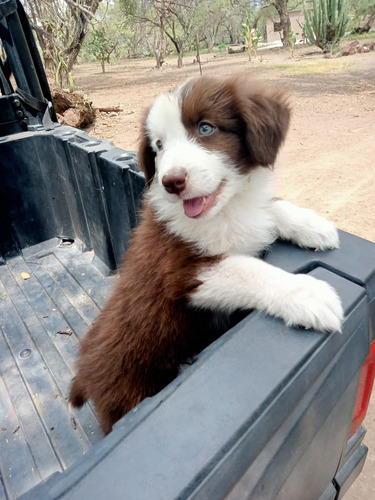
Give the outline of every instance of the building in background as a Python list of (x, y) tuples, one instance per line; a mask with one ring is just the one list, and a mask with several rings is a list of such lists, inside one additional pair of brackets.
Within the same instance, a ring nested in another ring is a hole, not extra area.
[[(268, 43), (272, 43), (281, 41), (281, 37), (280, 35), (281, 29), (279, 19), (277, 14), (275, 12), (275, 18), (272, 20), (268, 20), (266, 26), (265, 31), (264, 42)], [(289, 11), (289, 16), (291, 24), (291, 27), (296, 35), (297, 41), (301, 41), (305, 38), (302, 35), (302, 27), (305, 21), (304, 14), (304, 10)]]

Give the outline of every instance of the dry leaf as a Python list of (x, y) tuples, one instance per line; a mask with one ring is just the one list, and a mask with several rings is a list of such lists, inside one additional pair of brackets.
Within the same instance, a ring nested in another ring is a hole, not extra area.
[(25, 272), (21, 272), (21, 277), (25, 280), (29, 279), (30, 277), (30, 275), (29, 274)]
[(70, 420), (71, 420), (71, 424), (74, 430), (75, 429), (77, 428), (77, 425), (74, 417), (72, 416)]
[(60, 334), (65, 334), (70, 336), (70, 334), (71, 336), (73, 332), (69, 327), (68, 329), (64, 331), (65, 330), (61, 330), (56, 333)]

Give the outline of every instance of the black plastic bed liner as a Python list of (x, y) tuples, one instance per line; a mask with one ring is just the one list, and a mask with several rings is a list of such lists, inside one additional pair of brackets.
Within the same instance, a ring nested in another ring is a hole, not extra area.
[[(116, 424), (113, 432), (104, 439), (92, 409), (87, 403), (81, 410), (71, 412), (67, 402), (79, 340), (99, 313), (116, 279), (96, 266), (93, 251), (81, 251), (81, 243), (54, 239), (27, 249), (0, 265), (0, 364), (2, 375), (0, 382), (0, 499), (9, 500), (25, 495), (27, 499), (86, 498), (102, 499), (109, 490), (111, 498), (122, 498), (125, 491), (130, 492), (129, 498), (222, 498), (219, 493), (210, 496), (212, 487), (228, 489), (241, 477), (245, 464), (253, 464), (235, 488), (246, 491), (247, 474), (252, 479), (259, 463), (253, 458), (264, 449), (272, 467), (266, 469), (288, 492), (304, 469), (304, 461), (295, 457), (307, 455), (307, 463), (316, 462), (317, 457), (311, 456), (329, 437), (331, 445), (319, 474), (323, 483), (333, 477), (336, 466), (330, 455), (339, 456), (346, 442), (349, 422), (341, 422), (333, 437), (328, 416), (327, 397), (332, 397), (330, 382), (334, 378), (336, 385), (333, 419), (337, 424), (349, 414), (358, 381), (358, 369), (368, 348), (367, 299), (361, 284), (367, 283), (370, 309), (374, 307), (375, 275), (366, 259), (353, 259), (353, 245), (362, 245), (358, 238), (340, 233), (344, 251), (338, 251), (336, 258), (329, 252), (321, 253), (318, 260), (311, 254), (286, 244), (277, 243), (265, 259), (271, 263), (277, 262), (283, 269), (310, 272), (318, 278), (325, 279), (339, 290), (347, 317), (343, 335), (306, 334), (286, 328), (281, 322), (259, 313), (251, 315), (206, 350), (189, 369), (156, 396), (145, 401)], [(284, 425), (308, 430), (307, 443), (310, 435), (321, 444), (305, 450), (305, 441), (293, 454), (293, 473), (286, 471), (282, 461), (273, 462), (273, 433), (280, 434), (289, 454), (293, 432), (285, 432)], [(342, 460), (352, 471), (351, 455), (359, 474), (368, 450), (361, 443), (364, 433), (362, 428), (353, 438), (356, 454), (347, 453)], [(269, 373), (261, 375), (263, 390), (259, 391), (245, 372), (262, 374), (264, 351), (275, 361), (269, 365)], [(301, 402), (296, 423), (292, 417), (297, 410), (291, 403), (292, 415), (286, 419), (285, 391), (291, 390), (290, 377), (294, 373), (293, 393), (286, 398)], [(176, 465), (173, 458), (176, 454), (181, 459), (182, 448), (184, 457), (183, 475), (168, 472)], [(281, 406), (271, 424), (266, 413), (276, 404)], [(209, 464), (213, 469), (202, 483), (201, 471)], [(229, 401), (229, 411), (217, 412), (224, 399)], [(222, 462), (222, 443), (227, 441), (226, 461)], [(247, 435), (243, 455), (236, 449)], [(261, 407), (266, 419), (256, 418)], [(347, 269), (349, 280), (342, 276), (342, 268)], [(237, 498), (237, 489), (227, 498)], [(337, 272), (329, 271), (333, 261)], [(264, 498), (275, 498), (268, 491)], [(335, 373), (344, 366), (345, 373)]]
[(80, 411), (70, 412), (67, 401), (70, 384), (75, 371), (74, 367), (79, 341), (98, 314), (109, 292), (111, 282), (116, 278), (104, 276), (92, 263), (93, 252), (83, 253), (75, 243), (54, 239), (43, 245), (27, 249), (26, 255), (14, 257), (0, 267), (0, 314), (2, 330), (0, 337), (0, 362), (2, 374), (0, 381), (0, 465), (3, 484), (0, 484), (0, 498), (13, 498), (19, 496), (55, 472), (61, 471), (79, 460), (91, 446), (103, 437), (92, 409), (87, 405)]
[(38, 126), (35, 131), (0, 137), (0, 344), (0, 500), (17, 498), (56, 472), (60, 472), (77, 463), (95, 443), (103, 437), (92, 409), (88, 405), (76, 412), (68, 408), (67, 397), (74, 373), (79, 341), (97, 316), (108, 295), (114, 272), (121, 262), (122, 254), (126, 251), (131, 230), (136, 224), (141, 194), (144, 188), (144, 177), (138, 172), (134, 152), (124, 152), (105, 140), (93, 140), (85, 133), (69, 127), (57, 127), (48, 133)]

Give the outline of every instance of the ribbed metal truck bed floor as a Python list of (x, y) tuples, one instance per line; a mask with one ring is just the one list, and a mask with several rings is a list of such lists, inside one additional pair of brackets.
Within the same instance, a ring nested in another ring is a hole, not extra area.
[(67, 399), (74, 370), (79, 341), (97, 316), (105, 301), (113, 278), (104, 276), (92, 263), (93, 253), (82, 253), (75, 244), (64, 243), (58, 247), (53, 241), (55, 248), (52, 252), (40, 252), (36, 255), (17, 256), (0, 266), (0, 322), (1, 326), (0, 345), (0, 499), (16, 498), (55, 472), (66, 468), (80, 458), (102, 435), (92, 409), (87, 405), (77, 413), (69, 412)]

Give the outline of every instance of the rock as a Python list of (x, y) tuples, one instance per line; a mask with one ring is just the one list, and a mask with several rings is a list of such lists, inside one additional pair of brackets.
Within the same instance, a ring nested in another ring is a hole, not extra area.
[(341, 50), (341, 51), (334, 56), (327, 54), (323, 56), (324, 58), (341, 57), (353, 55), (360, 53), (367, 53), (374, 49), (375, 47), (375, 42), (367, 42), (363, 44), (362, 44), (357, 41), (353, 41), (350, 45)]

